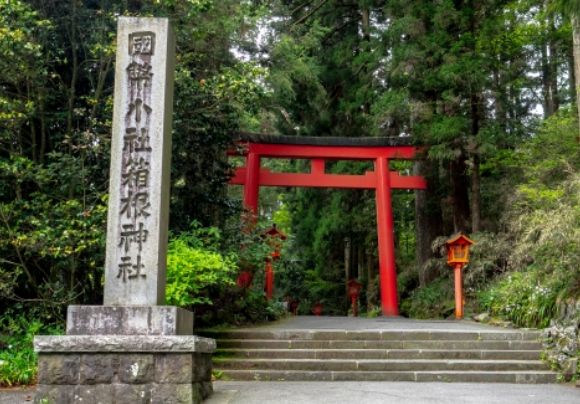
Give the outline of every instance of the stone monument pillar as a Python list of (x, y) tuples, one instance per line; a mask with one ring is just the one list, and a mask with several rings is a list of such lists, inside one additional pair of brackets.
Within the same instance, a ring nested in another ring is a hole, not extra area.
[(169, 198), (174, 61), (174, 39), (169, 20), (160, 18), (120, 17), (118, 23), (111, 164), (105, 275), (104, 306), (68, 306), (66, 336), (38, 336), (33, 343), (39, 355), (38, 389), (35, 401), (61, 403), (197, 403), (211, 394), (211, 354), (215, 349), (215, 340), (193, 336), (193, 313), (176, 307), (164, 306)]

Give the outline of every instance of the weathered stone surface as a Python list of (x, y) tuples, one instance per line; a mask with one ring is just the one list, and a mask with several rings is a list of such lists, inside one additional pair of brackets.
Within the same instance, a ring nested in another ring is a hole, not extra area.
[(194, 354), (193, 357), (193, 375), (192, 382), (203, 382), (211, 380), (212, 364), (212, 359), (210, 354)]
[(485, 312), (478, 314), (473, 316), (473, 320), (477, 322), (481, 322), (485, 323), (489, 321), (491, 317), (489, 313)]
[(151, 384), (112, 384), (110, 386), (114, 393), (114, 403), (148, 404), (151, 403), (151, 392), (152, 388)]
[(191, 383), (187, 384), (153, 384), (151, 391), (151, 404), (182, 404), (201, 403), (201, 395), (197, 393), (197, 392), (193, 385)]
[(46, 403), (55, 404), (64, 404), (73, 403), (75, 386), (67, 385), (43, 385), (41, 384), (37, 386), (37, 390), (36, 395), (34, 401), (35, 404), (48, 404)]
[(91, 404), (110, 404), (114, 403), (114, 391), (113, 387), (109, 384), (101, 384), (97, 385), (80, 385), (75, 387), (74, 394), (74, 399), (76, 403)]
[(44, 355), (39, 356), (38, 369), (38, 380), (39, 384), (48, 385), (68, 385), (77, 384), (79, 380), (80, 356), (78, 355), (54, 354)]
[(104, 299), (105, 305), (152, 305), (163, 304), (165, 297), (167, 240), (169, 200), (174, 63), (174, 38), (168, 18), (157, 18), (119, 17), (118, 24), (113, 122), (112, 129), (109, 202), (108, 209)]
[(67, 314), (67, 335), (191, 335), (193, 330), (193, 313), (183, 309), (171, 306), (69, 306)]
[(561, 317), (557, 319), (552, 320), (550, 326), (544, 330), (542, 336), (547, 360), (553, 366), (562, 374), (565, 380), (571, 380), (578, 372), (577, 364), (578, 360), (577, 353), (580, 348), (580, 301), (572, 301), (559, 302)]
[(131, 354), (127, 355), (121, 355), (119, 369), (118, 373), (119, 381), (123, 383), (134, 384), (141, 384), (153, 382), (155, 374), (155, 358), (153, 354)]
[(97, 338), (94, 336), (38, 336), (34, 338), (34, 348), (36, 352), (45, 353), (66, 353), (77, 352), (88, 353), (90, 352), (99, 353), (145, 352), (143, 353), (184, 352), (211, 353), (215, 351), (216, 347), (215, 340), (207, 338), (195, 336), (155, 336), (147, 335), (143, 336), (113, 335), (104, 335)]
[(81, 384), (91, 385), (96, 384), (111, 383), (115, 374), (119, 359), (116, 355), (106, 354), (90, 354), (88, 355), (81, 355), (79, 382)]
[(192, 386), (192, 401), (196, 403), (201, 402), (202, 402), (204, 398), (203, 393), (203, 389), (201, 385), (201, 383), (193, 383)]
[(155, 363), (155, 381), (158, 383), (169, 383), (178, 384), (191, 383), (193, 371), (193, 365), (192, 354), (165, 354), (163, 355), (157, 355)]
[(201, 394), (203, 399), (207, 398), (213, 394), (213, 384), (210, 380), (205, 382), (199, 382), (198, 384), (201, 388)]

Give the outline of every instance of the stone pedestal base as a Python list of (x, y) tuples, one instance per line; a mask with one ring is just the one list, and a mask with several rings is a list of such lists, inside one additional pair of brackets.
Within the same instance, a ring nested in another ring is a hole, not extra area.
[(131, 403), (160, 403), (167, 404), (188, 403), (199, 403), (212, 393), (211, 372), (212, 367), (211, 354), (215, 349), (215, 340), (194, 336), (138, 336), (104, 335), (102, 336), (44, 336), (36, 337), (34, 342), (35, 348), (39, 355), (38, 386), (35, 402), (64, 404), (73, 403), (100, 403), (104, 404)]
[(76, 306), (70, 305), (67, 312), (67, 335), (193, 335), (193, 313), (177, 307), (170, 306)]

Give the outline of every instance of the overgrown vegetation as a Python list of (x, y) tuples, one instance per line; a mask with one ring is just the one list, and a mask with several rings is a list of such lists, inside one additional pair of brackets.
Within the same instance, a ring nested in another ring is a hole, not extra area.
[[(580, 247), (577, 241), (580, 236), (580, 154), (577, 137), (578, 129), (572, 112), (567, 110), (546, 120), (535, 137), (524, 143), (508, 156), (504, 154), (495, 167), (510, 176), (503, 186), (506, 193), (506, 209), (500, 220), (501, 230), (496, 233), (480, 233), (472, 236), (478, 242), (473, 248), (472, 261), (466, 268), (465, 282), (468, 295), (468, 307), (472, 312), (487, 311), (493, 316), (507, 320), (518, 326), (542, 328), (548, 326), (551, 320), (558, 317), (559, 302), (580, 298)], [(451, 281), (445, 273), (440, 279), (415, 292), (409, 301), (402, 305), (413, 318), (427, 312), (431, 316), (444, 317), (452, 313), (439, 308), (442, 301), (450, 298)], [(442, 258), (428, 264), (440, 267), (439, 272), (443, 272), (446, 264)], [(508, 193), (511, 187), (515, 192)]]
[(59, 334), (63, 330), (54, 326), (46, 326), (44, 322), (39, 319), (35, 319), (31, 320), (18, 312), (19, 307), (15, 307), (13, 312), (5, 313), (0, 319), (0, 330), (6, 334), (0, 336), (0, 386), (11, 386), (32, 384), (36, 381), (37, 363), (36, 364), (37, 356), (32, 347), (32, 342), (35, 335), (43, 334), (44, 335)]

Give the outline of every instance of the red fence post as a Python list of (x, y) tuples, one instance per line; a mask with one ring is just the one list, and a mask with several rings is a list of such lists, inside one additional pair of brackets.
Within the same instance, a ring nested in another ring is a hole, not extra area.
[(380, 290), (383, 314), (386, 316), (396, 316), (399, 314), (398, 307), (398, 300), (397, 291), (394, 243), (394, 231), (389, 168), (389, 164), (387, 159), (383, 157), (376, 158), (375, 169), (377, 174), (376, 197), (377, 224), (379, 262), (379, 274)]

